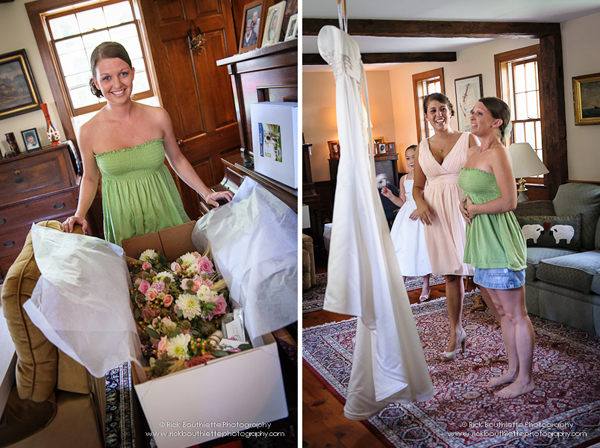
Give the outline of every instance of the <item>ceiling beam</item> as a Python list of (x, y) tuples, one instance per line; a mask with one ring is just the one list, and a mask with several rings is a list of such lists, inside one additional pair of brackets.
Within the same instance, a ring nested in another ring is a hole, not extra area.
[[(359, 19), (348, 19), (348, 26), (349, 34), (357, 36), (394, 37), (435, 37), (502, 38), (518, 37), (523, 38), (538, 38), (546, 36), (560, 34), (560, 23), (516, 22), (450, 21), (387, 20)], [(338, 26), (338, 19), (318, 19), (304, 18), (302, 34), (308, 36), (318, 35), (319, 30), (324, 26), (329, 25)]]
[[(410, 53), (362, 53), (361, 58), (364, 64), (397, 63), (432, 62), (455, 62), (457, 58), (456, 52), (412, 52)], [(327, 64), (319, 54), (302, 54), (302, 65), (323, 65)]]

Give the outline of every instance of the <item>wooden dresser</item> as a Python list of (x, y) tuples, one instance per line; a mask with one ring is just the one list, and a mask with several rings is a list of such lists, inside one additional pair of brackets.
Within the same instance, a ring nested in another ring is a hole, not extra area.
[(67, 142), (59, 145), (20, 155), (16, 157), (0, 160), (0, 283), (20, 252), (33, 222), (54, 219), (62, 221), (76, 212), (79, 189), (78, 180), (71, 157), (71, 151)]

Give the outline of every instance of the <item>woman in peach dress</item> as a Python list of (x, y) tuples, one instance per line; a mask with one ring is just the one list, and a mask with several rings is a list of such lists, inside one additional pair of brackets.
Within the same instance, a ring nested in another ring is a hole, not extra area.
[[(415, 159), (413, 195), (416, 203), (419, 217), (425, 225), (425, 236), (433, 274), (445, 275), (447, 302), (450, 325), (450, 335), (447, 347), (441, 356), (443, 361), (453, 361), (459, 348), (464, 352), (466, 341), (466, 334), (462, 326), (462, 310), (464, 295), (463, 275), (473, 275), (472, 267), (462, 262), (466, 240), (465, 231), (465, 224), (460, 211), (462, 192), (457, 182), (459, 173), (466, 162), (468, 148), (479, 144), (475, 137), (466, 132), (454, 131), (450, 125), (450, 119), (454, 114), (453, 106), (447, 97), (440, 93), (434, 93), (424, 98), (424, 107), (426, 118), (435, 130), (435, 135), (421, 141)], [(427, 189), (424, 188), (427, 181)]]

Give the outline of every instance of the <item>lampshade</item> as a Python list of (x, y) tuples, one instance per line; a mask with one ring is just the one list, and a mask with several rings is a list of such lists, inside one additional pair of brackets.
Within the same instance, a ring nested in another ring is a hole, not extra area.
[(515, 178), (520, 178), (534, 176), (548, 173), (548, 170), (537, 155), (529, 143), (513, 143), (508, 150), (511, 158), (513, 171)]

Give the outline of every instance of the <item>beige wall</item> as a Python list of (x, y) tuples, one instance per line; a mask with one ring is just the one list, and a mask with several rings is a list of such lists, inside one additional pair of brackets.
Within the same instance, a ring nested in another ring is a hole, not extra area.
[[(63, 137), (64, 132), (60, 122), (54, 99), (51, 90), (25, 7), (25, 3), (30, 0), (16, 0), (13, 2), (0, 4), (0, 55), (25, 48), (32, 72), (38, 88), (42, 102), (48, 103), (50, 117)], [(4, 135), (9, 132), (13, 132), (22, 152), (26, 150), (20, 132), (27, 129), (36, 128), (43, 146), (51, 144), (46, 135), (46, 124), (43, 112), (39, 110), (5, 119), (0, 121), (0, 147), (4, 156), (8, 147)]]
[[(314, 71), (310, 69), (303, 71), (302, 107), (303, 131), (306, 143), (312, 144), (311, 167), (314, 182), (326, 181), (330, 180), (328, 160), (329, 152), (327, 141), (338, 139), (335, 103), (335, 82), (332, 72), (325, 67), (318, 71)], [(395, 132), (393, 118), (393, 106), (390, 94), (391, 87), (389, 73), (385, 71), (370, 71), (366, 72), (370, 107), (370, 111), (374, 137), (384, 137), (385, 141), (395, 141)]]
[(600, 181), (600, 125), (574, 126), (574, 114), (572, 78), (577, 76), (600, 73), (600, 39), (598, 39), (598, 31), (600, 27), (600, 12), (586, 17), (566, 22), (561, 26), (562, 30), (565, 94), (565, 107), (567, 131), (568, 165), (569, 179), (574, 180)]

